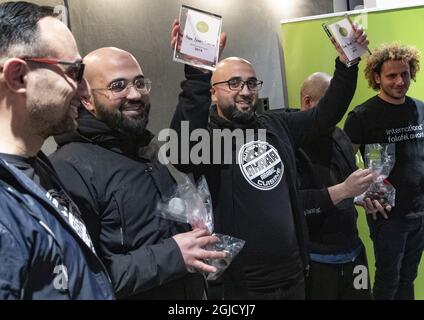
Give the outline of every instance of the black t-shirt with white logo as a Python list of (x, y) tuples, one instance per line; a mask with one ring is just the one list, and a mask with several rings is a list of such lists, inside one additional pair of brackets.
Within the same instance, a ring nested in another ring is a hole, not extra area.
[(244, 145), (237, 154), (238, 162), (237, 168), (233, 169), (234, 192), (233, 203), (238, 225), (239, 236), (247, 242), (241, 253), (243, 261), (245, 274), (249, 289), (262, 290), (277, 288), (282, 286), (291, 280), (298, 279), (299, 275), (303, 269), (298, 247), (292, 210), (290, 203), (289, 191), (284, 170), (284, 165), (277, 150), (269, 142), (253, 141)]
[(424, 214), (424, 103), (420, 101), (407, 97), (405, 103), (401, 105), (391, 104), (375, 96), (356, 108), (349, 114), (344, 127), (353, 144), (359, 144), (363, 156), (365, 144), (382, 143), (395, 143), (395, 165), (388, 178), (389, 182), (396, 188), (396, 198), (395, 207), (391, 210), (391, 215), (398, 215), (413, 218)]

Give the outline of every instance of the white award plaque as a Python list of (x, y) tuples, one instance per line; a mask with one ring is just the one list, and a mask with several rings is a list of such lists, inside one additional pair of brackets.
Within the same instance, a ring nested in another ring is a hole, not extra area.
[(343, 51), (346, 56), (348, 60), (344, 63), (349, 67), (359, 62), (360, 57), (367, 52), (371, 53), (368, 47), (359, 45), (355, 40), (353, 27), (352, 22), (346, 14), (342, 19), (332, 23), (324, 23), (323, 27), (329, 37), (337, 43)]
[(221, 16), (183, 5), (180, 12), (180, 28), (182, 32), (179, 37), (174, 49), (174, 60), (185, 64), (189, 64), (203, 69), (214, 70), (218, 61), (219, 55), (219, 43), (221, 30), (222, 20)]

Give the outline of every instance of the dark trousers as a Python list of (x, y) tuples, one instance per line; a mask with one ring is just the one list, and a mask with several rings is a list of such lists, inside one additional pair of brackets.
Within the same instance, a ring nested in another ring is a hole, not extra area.
[(270, 290), (264, 291), (256, 291), (248, 290), (248, 299), (251, 300), (305, 300), (305, 280), (302, 274), (302, 277), (286, 286)]
[(364, 247), (359, 256), (352, 262), (340, 264), (333, 264), (321, 263), (310, 261), (310, 267), (309, 274), (306, 280), (306, 296), (308, 300), (371, 300), (371, 292), (366, 254)]
[(405, 219), (401, 217), (392, 217), (387, 220), (379, 216), (377, 220), (368, 217), (368, 223), (370, 230), (371, 239), (373, 240), (376, 263), (376, 271), (373, 292), (374, 299), (383, 300), (395, 299), (396, 300), (414, 300), (414, 281), (417, 276), (418, 268), (424, 247), (424, 217), (413, 219)]

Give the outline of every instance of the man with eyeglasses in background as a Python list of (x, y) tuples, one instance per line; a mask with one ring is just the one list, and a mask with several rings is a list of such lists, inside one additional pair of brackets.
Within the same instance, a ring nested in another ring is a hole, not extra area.
[[(307, 233), (303, 213), (296, 188), (296, 169), (294, 151), (305, 138), (328, 130), (340, 120), (347, 109), (355, 91), (358, 67), (347, 68), (342, 62), (345, 57), (341, 54), (337, 60), (334, 77), (326, 93), (316, 108), (300, 113), (268, 113), (258, 116), (254, 112), (262, 84), (250, 62), (236, 56), (220, 61), (213, 74), (185, 65), (186, 80), (181, 84), (182, 92), (170, 127), (181, 133), (181, 121), (190, 121), (190, 131), (200, 128), (234, 131), (238, 129), (245, 132), (246, 143), (238, 150), (236, 144), (223, 151), (225, 158), (232, 153), (232, 163), (215, 163), (215, 156), (210, 156), (214, 164), (206, 163), (186, 165), (176, 164), (182, 170), (194, 173), (195, 177), (205, 174), (211, 192), (216, 232), (231, 235), (246, 241), (245, 246), (220, 279), (210, 284), (211, 298), (220, 299), (297, 300), (305, 298), (305, 271), (308, 267), (307, 246)], [(180, 36), (179, 23), (174, 21), (170, 41), (173, 48)], [(361, 29), (355, 31), (356, 41), (362, 45), (369, 43)], [(259, 129), (266, 129), (266, 140), (260, 137)], [(247, 129), (252, 129), (256, 132), (249, 140)]]
[(123, 299), (204, 299), (205, 281), (199, 273), (188, 273), (192, 268), (207, 272), (215, 272), (216, 268), (205, 264), (202, 259), (224, 258), (225, 253), (204, 250), (206, 245), (214, 243), (217, 239), (204, 230), (197, 229), (189, 231), (188, 226), (160, 218), (157, 214), (156, 207), (160, 199), (171, 195), (174, 190), (175, 184), (166, 167), (158, 163), (157, 150), (151, 143), (153, 136), (146, 128), (149, 115), (151, 82), (145, 77), (136, 59), (128, 52), (115, 48), (101, 48), (90, 53), (83, 59), (86, 66), (85, 76), (91, 88), (85, 94), (79, 114), (77, 132), (56, 137), (59, 148), (50, 158), (74, 200), (80, 207), (96, 247), (110, 273), (117, 297)]
[(74, 37), (66, 26), (54, 17), (54, 8), (23, 2), (6, 2), (0, 4), (0, 231), (0, 299), (47, 299), (58, 300), (81, 299), (114, 299), (112, 286), (103, 263), (97, 256), (86, 227), (82, 221), (80, 212), (68, 195), (48, 159), (40, 150), (43, 143), (48, 137), (75, 129), (79, 96), (85, 84), (81, 83), (84, 69)]

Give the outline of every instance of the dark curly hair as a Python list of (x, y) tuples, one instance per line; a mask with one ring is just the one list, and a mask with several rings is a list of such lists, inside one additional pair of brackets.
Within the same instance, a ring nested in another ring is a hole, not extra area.
[(420, 62), (421, 52), (413, 46), (407, 46), (403, 45), (398, 42), (389, 43), (383, 44), (378, 48), (367, 58), (364, 73), (370, 87), (377, 91), (380, 89), (380, 85), (376, 83), (374, 77), (374, 73), (380, 74), (382, 66), (385, 61), (392, 60), (401, 60), (405, 63), (409, 64), (410, 70), (411, 79), (415, 81), (417, 72), (420, 70)]

